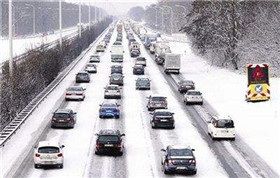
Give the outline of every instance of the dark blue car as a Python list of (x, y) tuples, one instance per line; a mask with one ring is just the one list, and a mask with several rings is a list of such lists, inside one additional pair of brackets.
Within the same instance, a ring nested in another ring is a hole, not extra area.
[(168, 145), (166, 149), (162, 149), (160, 150), (164, 152), (164, 156), (162, 158), (161, 162), (164, 173), (165, 174), (178, 173), (182, 173), (197, 174), (196, 161), (194, 154), (193, 153), (194, 149), (193, 149), (188, 146), (172, 146)]
[(119, 118), (120, 116), (120, 111), (119, 107), (120, 105), (116, 103), (104, 103), (100, 105), (99, 114), (99, 118)]

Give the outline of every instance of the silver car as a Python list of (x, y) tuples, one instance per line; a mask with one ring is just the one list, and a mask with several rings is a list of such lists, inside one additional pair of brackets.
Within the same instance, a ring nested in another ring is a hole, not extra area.
[(202, 93), (200, 91), (192, 90), (188, 90), (184, 96), (184, 103), (189, 104), (198, 104), (202, 105), (203, 104), (203, 100)]
[(88, 63), (85, 68), (85, 72), (86, 71), (89, 73), (97, 73), (97, 68), (96, 64)]
[(109, 83), (111, 84), (120, 85), (122, 86), (123, 84), (123, 80), (124, 76), (122, 74), (118, 73), (114, 73), (112, 74), (111, 74)]
[(167, 97), (166, 97), (159, 95), (149, 95), (151, 96), (147, 97), (148, 101), (147, 106), (148, 111), (152, 111), (156, 109), (168, 109), (167, 105), (168, 105), (167, 101)]
[(84, 90), (86, 90), (82, 87), (78, 86), (72, 86), (66, 89), (65, 98), (66, 102), (68, 100), (81, 100), (83, 101), (85, 97), (85, 93)]
[(145, 89), (150, 90), (150, 86), (151, 88), (150, 83), (150, 79), (148, 78), (138, 78), (136, 81), (136, 90)]
[(104, 98), (107, 99), (113, 98), (116, 99), (121, 99), (121, 94), (120, 87), (117, 85), (108, 85), (103, 89), (105, 89), (104, 94)]

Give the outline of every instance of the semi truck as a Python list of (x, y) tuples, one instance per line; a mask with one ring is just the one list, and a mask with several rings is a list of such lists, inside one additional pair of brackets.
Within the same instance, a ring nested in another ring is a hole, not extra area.
[(166, 53), (165, 55), (164, 68), (164, 72), (167, 73), (175, 73), (179, 74), (180, 72), (181, 63), (181, 59), (180, 54)]

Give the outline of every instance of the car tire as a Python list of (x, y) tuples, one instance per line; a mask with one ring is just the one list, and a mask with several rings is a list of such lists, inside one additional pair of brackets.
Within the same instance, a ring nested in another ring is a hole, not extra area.
[(63, 169), (63, 164), (60, 164), (59, 167), (61, 169)]
[(101, 154), (97, 151), (95, 151), (95, 155), (99, 155)]
[(231, 141), (235, 141), (235, 138), (231, 138)]
[(118, 156), (123, 156), (123, 152), (119, 152)]
[(67, 101), (69, 100), (65, 98), (65, 101)]
[(154, 124), (155, 123), (151, 123), (151, 126), (154, 130), (156, 128)]
[(99, 114), (99, 118), (102, 118), (101, 114), (100, 116)]
[(114, 117), (117, 119), (118, 119), (121, 117), (119, 116)]
[(151, 108), (148, 107), (148, 111), (152, 111)]
[(197, 170), (196, 170), (192, 172), (192, 175), (195, 175), (197, 172)]
[(34, 168), (38, 169), (39, 167), (39, 165), (38, 164), (34, 164)]

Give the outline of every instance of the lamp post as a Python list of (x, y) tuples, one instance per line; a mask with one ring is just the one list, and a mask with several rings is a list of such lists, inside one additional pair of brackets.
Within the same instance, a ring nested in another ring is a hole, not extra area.
[(33, 8), (33, 35), (35, 35), (36, 31), (36, 26), (35, 28), (36, 23), (35, 25), (36, 22), (35, 11), (35, 6), (30, 4), (25, 4), (25, 5)]
[(171, 36), (173, 32), (173, 22), (172, 24), (173, 20), (173, 12), (172, 7), (168, 6), (164, 6), (165, 8), (169, 8), (170, 9), (171, 17), (170, 23), (171, 27)]
[(62, 0), (59, 0), (59, 28), (60, 38), (59, 39), (60, 49), (62, 49)]
[(88, 11), (89, 17), (88, 16), (89, 23), (89, 31), (91, 28), (91, 10), (90, 1), (89, 3), (89, 9), (88, 7), (89, 13)]
[(79, 32), (79, 38), (81, 38), (81, 30), (82, 32), (81, 25), (81, 0), (79, 3), (79, 24), (78, 28)]
[(13, 27), (11, 26), (13, 26), (12, 22), (13, 24), (12, 15), (12, 0), (9, 0), (9, 74), (11, 78), (13, 74), (13, 36), (12, 31), (13, 33)]

